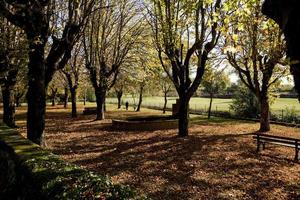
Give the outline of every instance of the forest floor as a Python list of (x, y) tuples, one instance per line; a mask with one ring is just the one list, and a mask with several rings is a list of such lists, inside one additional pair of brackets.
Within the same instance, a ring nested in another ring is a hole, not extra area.
[[(71, 119), (69, 111), (58, 106), (56, 107), (48, 107), (45, 136), (48, 148), (66, 160), (103, 175), (110, 176), (114, 182), (126, 184), (136, 188), (138, 192), (144, 194), (153, 199), (179, 200), (192, 199), (300, 199), (300, 164), (293, 163), (294, 149), (266, 145), (266, 150), (257, 155), (256, 146), (251, 136), (258, 128), (258, 124), (251, 122), (226, 120), (218, 118), (214, 118), (209, 121), (203, 117), (193, 117), (193, 122), (190, 128), (190, 136), (186, 138), (177, 138), (177, 130), (144, 132), (115, 130), (111, 125), (111, 119), (128, 116), (137, 115), (136, 112), (112, 109), (106, 113), (107, 120), (101, 121), (94, 121), (95, 115), (85, 116), (81, 114), (82, 106), (79, 111), (78, 119)], [(273, 125), (270, 134), (288, 136), (300, 138), (300, 129), (275, 125)], [(25, 116), (25, 108), (21, 108), (17, 113), (18, 124), (23, 135), (26, 131)], [(161, 112), (144, 109), (138, 115), (153, 115)]]

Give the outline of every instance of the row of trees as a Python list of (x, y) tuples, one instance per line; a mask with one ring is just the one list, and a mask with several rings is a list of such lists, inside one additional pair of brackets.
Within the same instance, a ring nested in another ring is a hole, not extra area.
[[(224, 88), (224, 83), (219, 74), (226, 65), (230, 65), (238, 75), (243, 84), (255, 95), (260, 104), (261, 116), (261, 131), (269, 131), (269, 93), (286, 71), (285, 64), (285, 43), (279, 27), (272, 21), (264, 17), (260, 11), (263, 2), (259, 0), (199, 0), (195, 1), (185, 0), (139, 0), (103, 0), (99, 1), (89, 0), (74, 0), (12, 1), (0, 0), (1, 30), (1, 45), (5, 48), (0, 52), (3, 93), (3, 98), (13, 98), (7, 90), (12, 91), (17, 81), (18, 74), (23, 75), (27, 72), (28, 89), (27, 96), (28, 109), (27, 118), (27, 137), (37, 143), (42, 143), (45, 120), (46, 94), (50, 90), (51, 96), (55, 97), (57, 93), (57, 88), (51, 86), (53, 77), (63, 75), (68, 87), (65, 93), (67, 103), (67, 91), (70, 91), (72, 102), (72, 116), (77, 117), (76, 104), (77, 90), (83, 77), (88, 78), (95, 91), (97, 106), (97, 120), (105, 119), (104, 112), (105, 97), (114, 85), (119, 98), (123, 95), (124, 81), (128, 84), (138, 85), (139, 100), (137, 110), (139, 110), (142, 102), (142, 93), (153, 78), (157, 76), (166, 97), (171, 88), (175, 88), (180, 101), (179, 110), (179, 136), (188, 136), (189, 112), (189, 101), (201, 84), (206, 88), (212, 99), (213, 93)], [(11, 108), (9, 99), (4, 107)], [(13, 119), (5, 119), (8, 124), (12, 123)], [(10, 113), (14, 109), (8, 109), (5, 113)], [(214, 71), (210, 67), (219, 69)]]

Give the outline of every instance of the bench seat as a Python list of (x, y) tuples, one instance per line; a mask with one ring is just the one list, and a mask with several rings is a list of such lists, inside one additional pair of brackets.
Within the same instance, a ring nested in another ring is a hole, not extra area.
[(253, 139), (256, 140), (257, 146), (257, 152), (261, 151), (260, 150), (260, 146), (262, 145), (263, 146), (263, 150), (265, 150), (265, 144), (268, 143), (276, 145), (288, 147), (296, 149), (295, 150), (295, 157), (294, 159), (297, 163), (299, 160), (299, 156), (298, 156), (300, 148), (300, 139), (296, 138), (294, 138), (278, 136), (271, 135), (259, 133), (255, 133), (254, 135), (253, 133)]

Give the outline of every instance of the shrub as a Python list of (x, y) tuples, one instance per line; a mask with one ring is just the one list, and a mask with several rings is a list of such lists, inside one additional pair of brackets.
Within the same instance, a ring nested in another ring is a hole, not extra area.
[(248, 88), (244, 87), (239, 87), (237, 91), (234, 93), (233, 97), (233, 101), (230, 107), (235, 113), (236, 116), (247, 118), (258, 118), (260, 112), (259, 109), (259, 103), (256, 97), (255, 96)]
[(296, 124), (300, 122), (300, 118), (299, 120), (297, 113), (295, 109), (295, 107), (291, 107), (293, 108), (286, 108), (286, 113), (287, 114), (283, 115), (283, 117), (282, 121), (285, 122), (290, 123), (294, 123)]

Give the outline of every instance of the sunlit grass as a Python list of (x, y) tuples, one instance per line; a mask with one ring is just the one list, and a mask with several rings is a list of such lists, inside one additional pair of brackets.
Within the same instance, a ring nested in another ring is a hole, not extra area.
[[(297, 99), (293, 98), (278, 98), (271, 106), (271, 108), (272, 112), (278, 114), (282, 114), (282, 110), (285, 113), (287, 109), (294, 109), (299, 116), (300, 114), (300, 104)], [(208, 98), (193, 97), (190, 102), (190, 109), (193, 110), (207, 110), (209, 106), (209, 103), (210, 99)], [(215, 98), (213, 99), (212, 110), (215, 111), (230, 111), (230, 104), (232, 104), (232, 99), (221, 99)], [(162, 107), (164, 103), (164, 98), (162, 97), (144, 97), (143, 100), (143, 105), (147, 106), (157, 106)], [(130, 106), (134, 106), (134, 102), (133, 98), (128, 96), (122, 99), (122, 100), (124, 104), (127, 100), (129, 102)], [(176, 102), (176, 97), (169, 97), (167, 107), (171, 109), (172, 105)], [(108, 103), (109, 102), (117, 102), (117, 98), (107, 98)]]

